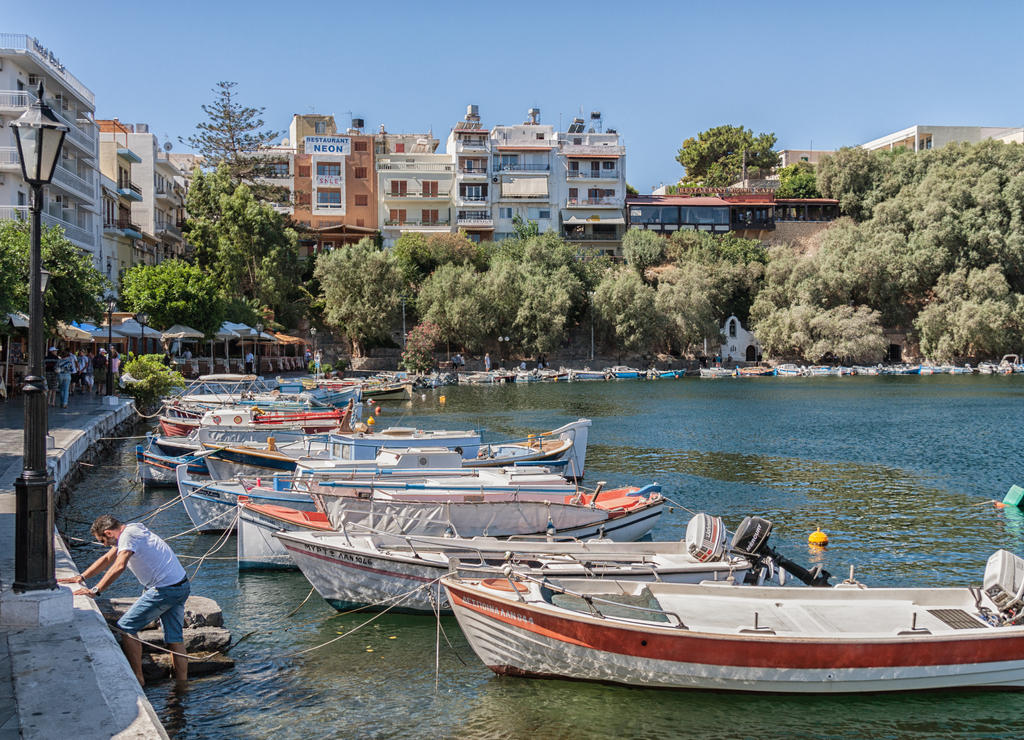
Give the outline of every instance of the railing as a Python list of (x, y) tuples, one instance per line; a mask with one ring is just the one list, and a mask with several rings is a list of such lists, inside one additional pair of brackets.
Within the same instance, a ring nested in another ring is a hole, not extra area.
[(457, 219), (457, 224), (461, 226), (485, 226), (489, 227), (493, 226), (493, 220), (490, 216), (484, 217), (469, 217), (459, 216)]
[(488, 176), (488, 171), (486, 167), (474, 167), (470, 168), (466, 167), (460, 167), (458, 170), (459, 174), (467, 175)]
[(487, 149), (487, 144), (486, 140), (480, 141), (472, 141), (459, 138), (457, 142), (459, 149)]
[(426, 220), (397, 220), (389, 219), (385, 221), (385, 226), (421, 226), (426, 227), (447, 226), (451, 223), (448, 219)]
[(0, 91), (0, 108), (8, 109), (12, 108), (16, 109), (27, 108), (30, 102), (27, 91), (6, 91)]
[(175, 226), (169, 222), (166, 222), (161, 224), (157, 224), (156, 229), (157, 232), (163, 232), (172, 236), (180, 239), (182, 235), (180, 230)]
[[(48, 225), (62, 227), (66, 236), (70, 239), (92, 247), (95, 243), (95, 235), (90, 231), (69, 222), (60, 217), (45, 211), (42, 214), (42, 221)], [(28, 220), (30, 215), (28, 206), (0, 206), (0, 220)]]
[(458, 197), (458, 202), (477, 203), (488, 203), (488, 196), (484, 195), (480, 196), (469, 196), (460, 194)]
[(618, 179), (618, 169), (603, 169), (598, 171), (592, 170), (569, 170), (567, 174), (567, 179)]
[(392, 162), (379, 160), (375, 168), (379, 171), (409, 171), (432, 172), (452, 172), (454, 168), (452, 164), (442, 164), (410, 162)]
[(105, 224), (105, 228), (108, 225), (126, 232), (129, 230), (141, 234), (143, 233), (142, 227), (132, 222), (128, 219), (118, 219), (111, 224)]
[(25, 34), (7, 33), (0, 33), (0, 50), (23, 51), (27, 52), (48, 67), (52, 73), (63, 81), (91, 105), (95, 106), (95, 98), (93, 93), (61, 64), (58, 58), (50, 51), (41, 45), (38, 40)]
[(0, 167), (16, 165), (20, 171), (20, 158), (16, 147), (0, 147)]
[(63, 185), (76, 191), (91, 202), (95, 196), (94, 187), (91, 178), (86, 179), (72, 172), (60, 163), (54, 170), (53, 180)]
[(141, 187), (134, 183), (129, 181), (122, 181), (118, 183), (118, 190), (122, 191), (127, 190), (136, 194), (141, 197), (143, 197), (143, 193)]
[(450, 196), (450, 191), (410, 191), (404, 192), (386, 191), (384, 195), (385, 199), (406, 198), (441, 199), (448, 199)]
[(598, 198), (569, 198), (566, 202), (567, 207), (582, 206), (615, 206), (622, 207), (624, 203), (622, 199), (618, 199), (613, 197), (600, 197)]
[(618, 234), (566, 233), (563, 236), (564, 239), (570, 241), (614, 241), (622, 239)]
[(495, 163), (493, 167), (494, 171), (504, 172), (525, 171), (548, 171), (550, 168), (549, 163), (535, 164), (525, 164)]

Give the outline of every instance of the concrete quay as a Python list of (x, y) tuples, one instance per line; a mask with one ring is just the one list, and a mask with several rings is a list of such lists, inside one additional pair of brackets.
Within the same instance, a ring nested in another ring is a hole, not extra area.
[[(23, 738), (164, 738), (168, 737), (92, 598), (72, 596), (71, 589), (63, 585), (55, 591), (16, 595), (10, 590), (14, 577), (15, 500), (14, 483), (22, 468), (24, 410), (20, 398), (0, 403), (0, 740)], [(117, 428), (135, 415), (134, 405), (126, 398), (108, 404), (92, 397), (74, 396), (68, 409), (48, 408), (49, 433), (53, 440), (46, 453), (57, 490), (75, 470), (78, 462), (100, 438), (112, 436)], [(74, 575), (78, 572), (62, 539), (55, 533), (57, 578)]]

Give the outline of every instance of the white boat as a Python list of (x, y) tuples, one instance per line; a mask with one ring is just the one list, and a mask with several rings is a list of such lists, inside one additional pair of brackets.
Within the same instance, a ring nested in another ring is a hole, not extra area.
[[(281, 531), (273, 534), (319, 594), (332, 606), (340, 610), (387, 602), (449, 572), (450, 568), (497, 571), (504, 566), (526, 567), (535, 577), (576, 577), (695, 583), (706, 580), (744, 580), (751, 564), (744, 558), (724, 555), (715, 560), (701, 561), (688, 552), (686, 541), (625, 543), (602, 540), (572, 542), (520, 539), (419, 537), (372, 534)], [(401, 602), (401, 611), (433, 612), (437, 604), (437, 594), (423, 588)], [(441, 610), (451, 610), (441, 590)]]
[(718, 378), (735, 377), (736, 373), (733, 369), (729, 369), (717, 367), (711, 368), (701, 368), (699, 372), (701, 378), (709, 378), (713, 379)]
[(1024, 588), (1024, 560), (1002, 550), (989, 558), (982, 588), (867, 588), (849, 582), (830, 589), (802, 589), (714, 584), (686, 584), (574, 579), (539, 579), (526, 573), (497, 578), (445, 577), (442, 581), (464, 634), (481, 661), (498, 674), (579, 679), (651, 687), (822, 694), (950, 689), (1024, 687), (1024, 628), (1021, 624)]
[(610, 373), (606, 370), (593, 370), (586, 368), (582, 370), (573, 370), (569, 371), (569, 381), (604, 381), (610, 378)]
[(781, 364), (776, 367), (776, 375), (783, 377), (796, 377), (803, 376), (805, 373), (803, 368), (791, 363), (784, 363), (786, 364)]

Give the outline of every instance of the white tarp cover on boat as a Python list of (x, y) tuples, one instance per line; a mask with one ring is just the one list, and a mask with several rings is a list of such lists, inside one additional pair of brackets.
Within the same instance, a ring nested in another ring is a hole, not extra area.
[(501, 189), (501, 196), (506, 197), (523, 197), (548, 196), (548, 185), (546, 176), (507, 176), (502, 178)]
[(580, 225), (590, 223), (596, 223), (612, 225), (620, 225), (625, 223), (624, 219), (620, 211), (615, 210), (605, 211), (562, 211), (562, 219), (564, 224)]
[(474, 502), (438, 502), (386, 501), (320, 493), (313, 496), (319, 500), (333, 527), (340, 529), (345, 526), (354, 527), (357, 532), (360, 526), (383, 532), (444, 536), (449, 531), (460, 537), (525, 535), (545, 532), (550, 521), (559, 530), (600, 524), (607, 521), (607, 512), (601, 509), (543, 502), (506, 501)]

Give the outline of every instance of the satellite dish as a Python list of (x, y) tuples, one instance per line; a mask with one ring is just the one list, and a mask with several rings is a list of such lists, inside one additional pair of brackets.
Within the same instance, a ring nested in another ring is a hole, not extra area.
[(169, 141), (165, 141), (163, 145), (163, 149), (167, 152), (170, 152), (173, 148), (173, 144)]

